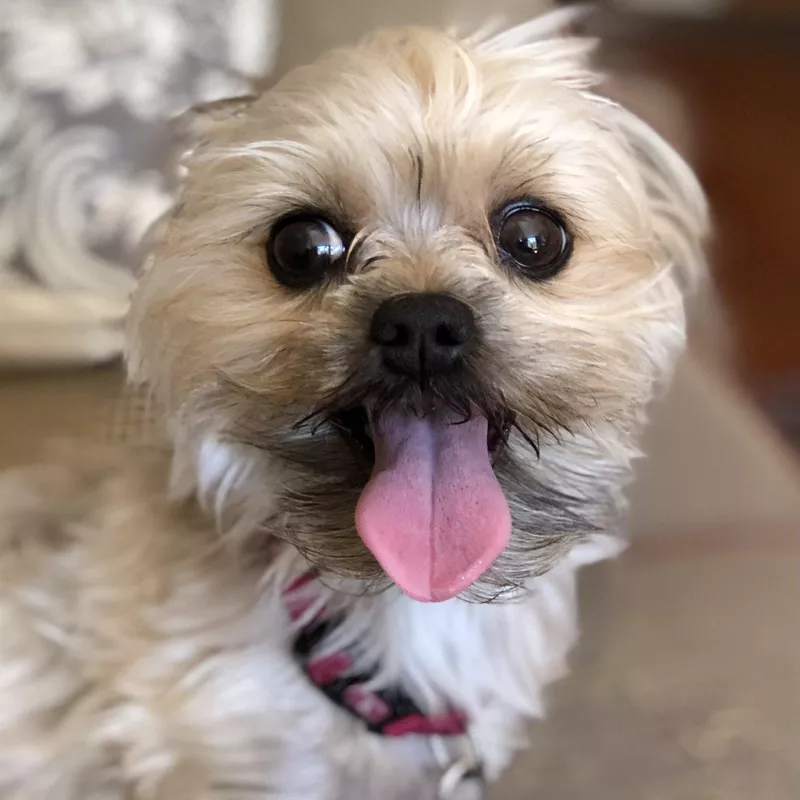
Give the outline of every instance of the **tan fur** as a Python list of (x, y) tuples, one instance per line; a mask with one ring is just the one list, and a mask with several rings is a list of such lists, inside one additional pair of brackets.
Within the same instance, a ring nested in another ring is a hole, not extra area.
[[(227, 117), (216, 110), (197, 129), (202, 137), (186, 159), (185, 190), (134, 298), (130, 324), (130, 364), (133, 380), (146, 383), (164, 409), (168, 445), (162, 450), (109, 452), (28, 475), (7, 476), (0, 485), (0, 633), (0, 799), (7, 800), (102, 798), (340, 797), (336, 790), (302, 789), (280, 768), (281, 795), (260, 772), (250, 795), (243, 787), (256, 764), (284, 764), (283, 749), (339, 773), (351, 757), (320, 754), (336, 714), (326, 707), (318, 734), (303, 733), (301, 708), (318, 702), (313, 689), (297, 689), (290, 708), (271, 712), (269, 745), (254, 709), (225, 692), (221, 663), (244, 670), (243, 650), (270, 645), (273, 668), (293, 675), (286, 630), (265, 586), (279, 586), (275, 565), (298, 551), (330, 579), (381, 580), (380, 569), (355, 532), (352, 513), (366, 478), (335, 431), (298, 424), (334, 395), (369, 356), (367, 326), (380, 301), (399, 293), (434, 290), (455, 295), (474, 309), (484, 338), (471, 366), (514, 412), (541, 452), (514, 433), (496, 471), (512, 507), (512, 544), (470, 592), (470, 599), (488, 599), (545, 584), (580, 547), (616, 530), (646, 403), (669, 371), (684, 337), (683, 293), (702, 275), (706, 212), (701, 192), (687, 167), (648, 127), (598, 93), (599, 78), (587, 66), (591, 44), (576, 38), (538, 39), (543, 26), (472, 41), (416, 28), (385, 32), (288, 75), (271, 91)], [(272, 223), (290, 210), (312, 208), (357, 232), (345, 275), (304, 293), (281, 288), (266, 268), (264, 244)], [(487, 219), (499, 203), (531, 195), (559, 210), (575, 234), (575, 249), (567, 269), (544, 284), (527, 281), (499, 264)], [(571, 634), (566, 632), (541, 680), (556, 675)], [(297, 716), (297, 735), (276, 734)]]

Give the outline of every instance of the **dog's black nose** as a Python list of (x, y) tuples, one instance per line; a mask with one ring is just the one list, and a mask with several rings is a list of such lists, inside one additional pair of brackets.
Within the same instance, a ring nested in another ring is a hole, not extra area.
[(417, 378), (422, 378), (451, 371), (458, 366), (470, 344), (474, 341), (476, 334), (475, 318), (470, 308), (463, 302), (445, 294), (424, 293), (396, 296), (383, 302), (373, 316), (370, 333), (372, 341), (380, 347), (384, 365), (393, 372)]

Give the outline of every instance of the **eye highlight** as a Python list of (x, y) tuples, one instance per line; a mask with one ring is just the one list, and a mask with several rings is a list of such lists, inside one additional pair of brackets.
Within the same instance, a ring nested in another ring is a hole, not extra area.
[(564, 222), (558, 213), (534, 201), (518, 201), (502, 208), (493, 215), (493, 233), (500, 257), (505, 263), (533, 280), (545, 280), (557, 274), (568, 262), (572, 249), (572, 238)]
[(344, 237), (333, 225), (323, 218), (310, 215), (291, 215), (280, 220), (273, 226), (266, 248), (268, 267), (277, 281), (288, 288), (305, 289), (321, 283), (330, 272), (343, 261), (347, 251)]

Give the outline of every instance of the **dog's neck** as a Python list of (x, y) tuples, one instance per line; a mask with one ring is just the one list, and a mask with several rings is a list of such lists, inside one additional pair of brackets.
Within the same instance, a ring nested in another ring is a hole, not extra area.
[[(465, 715), (490, 775), (501, 768), (523, 733), (526, 722), (543, 714), (542, 688), (565, 672), (565, 658), (577, 635), (576, 567), (612, 553), (616, 548), (612, 540), (604, 538), (575, 550), (564, 562), (530, 584), (528, 594), (517, 603), (473, 604), (457, 599), (437, 604), (421, 604), (394, 590), (367, 596), (349, 584), (333, 588), (328, 580), (318, 583), (317, 608), (324, 607), (326, 615), (338, 615), (340, 620), (324, 644), (324, 653), (347, 652), (355, 655), (354, 669), (369, 673), (372, 685), (380, 690), (402, 687), (429, 714), (455, 708)], [(288, 546), (274, 566), (275, 592), (283, 606), (285, 588), (308, 571), (307, 563)], [(297, 628), (286, 614), (287, 624)], [(313, 618), (316, 608), (307, 611)]]
[(366, 656), (361, 647), (361, 636), (350, 642), (336, 642), (351, 637), (338, 635), (337, 630), (348, 621), (347, 609), (334, 610), (325, 602), (323, 586), (313, 572), (309, 571), (291, 581), (283, 593), (287, 612), (296, 629), (293, 638), (293, 651), (296, 659), (312, 683), (338, 707), (360, 721), (373, 733), (389, 737), (412, 735), (463, 736), (467, 733), (468, 721), (464, 713), (455, 708), (447, 707), (432, 709), (423, 707), (399, 681), (392, 685), (380, 688), (373, 685), (381, 669), (380, 661)]

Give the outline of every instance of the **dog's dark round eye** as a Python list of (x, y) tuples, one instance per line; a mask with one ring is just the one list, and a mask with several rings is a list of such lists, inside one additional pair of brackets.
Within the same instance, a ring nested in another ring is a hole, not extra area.
[(554, 276), (566, 263), (570, 255), (572, 243), (571, 238), (564, 224), (555, 212), (532, 205), (516, 204), (502, 211), (495, 232), (497, 246), (505, 260), (509, 261), (524, 274), (531, 278), (541, 280)]
[(273, 229), (267, 245), (267, 256), (269, 268), (280, 283), (290, 288), (308, 288), (321, 281), (325, 276), (346, 254), (346, 247), (342, 237), (330, 223), (321, 218), (309, 217), (290, 217), (277, 223)]

